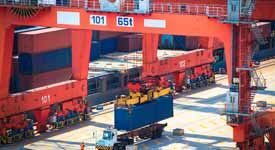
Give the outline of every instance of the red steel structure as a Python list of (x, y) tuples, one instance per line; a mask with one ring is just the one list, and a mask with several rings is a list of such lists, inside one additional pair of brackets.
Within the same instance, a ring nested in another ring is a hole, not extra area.
[[(157, 59), (157, 52), (158, 34), (168, 34), (192, 36), (204, 36), (217, 38), (224, 43), (229, 81), (232, 87), (237, 87), (238, 99), (238, 110), (235, 112), (226, 111), (229, 125), (233, 127), (233, 139), (241, 150), (261, 150), (266, 148), (264, 138), (267, 137), (272, 148), (275, 149), (274, 130), (274, 110), (270, 108), (260, 112), (255, 111), (251, 107), (251, 94), (258, 86), (251, 86), (251, 60), (246, 56), (250, 56), (252, 48), (252, 41), (251, 22), (254, 20), (275, 20), (275, 1), (271, 0), (243, 1), (244, 2), (251, 2), (255, 7), (251, 10), (254, 14), (241, 17), (236, 20), (230, 20), (229, 14), (227, 8), (228, 2), (234, 2), (234, 0), (211, 0), (207, 1), (201, 0), (182, 0), (174, 1), (162, 0), (153, 2), (152, 9), (149, 13), (144, 13), (140, 14), (132, 12), (133, 6), (125, 3), (125, 7), (118, 12), (110, 12), (98, 11), (99, 7), (98, 2), (90, 1), (86, 5), (84, 1), (71, 0), (68, 5), (64, 6), (45, 5), (31, 6), (13, 3), (11, 4), (2, 3), (0, 9), (0, 118), (4, 118), (9, 117), (14, 118), (27, 111), (34, 111), (38, 122), (38, 126), (42, 131), (45, 127), (50, 105), (67, 101), (69, 104), (64, 107), (73, 107), (75, 103), (70, 100), (77, 100), (86, 95), (87, 88), (86, 81), (92, 33), (88, 30), (122, 31), (120, 32), (139, 32), (143, 34), (143, 73), (145, 76), (152, 75), (161, 75), (166, 73), (166, 71), (174, 72), (179, 69), (182, 63), (177, 63), (181, 58), (168, 62), (163, 62)], [(46, 87), (33, 90), (22, 93), (12, 94), (9, 93), (9, 81), (11, 69), (11, 63), (14, 25), (25, 25), (55, 27), (68, 28), (72, 29), (72, 46), (73, 56), (72, 60), (73, 80)], [(93, 23), (93, 16), (101, 16), (105, 22), (97, 24)], [(180, 73), (174, 75), (181, 79)], [(122, 18), (126, 23), (120, 24)]]

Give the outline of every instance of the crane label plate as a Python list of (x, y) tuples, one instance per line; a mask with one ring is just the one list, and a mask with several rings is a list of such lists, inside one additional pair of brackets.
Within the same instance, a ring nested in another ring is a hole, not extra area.
[(166, 20), (154, 19), (144, 19), (144, 27), (148, 27), (159, 28), (166, 28)]
[(74, 12), (62, 11), (58, 11), (57, 14), (57, 24), (72, 25), (80, 25), (80, 13), (78, 12)]
[(106, 26), (107, 24), (107, 17), (103, 15), (90, 15), (90, 24), (95, 25), (101, 25)]
[(127, 17), (121, 16), (117, 16), (117, 24), (116, 22), (117, 26), (122, 27), (134, 27), (134, 17)]

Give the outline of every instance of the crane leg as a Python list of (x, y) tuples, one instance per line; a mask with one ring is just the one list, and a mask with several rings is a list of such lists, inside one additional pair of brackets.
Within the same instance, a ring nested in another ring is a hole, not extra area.
[(41, 132), (45, 132), (47, 129), (48, 120), (50, 113), (50, 108), (46, 107), (47, 108), (42, 108), (38, 110), (34, 110), (33, 113), (37, 122), (37, 131), (41, 133)]
[(8, 97), (9, 95), (10, 80), (12, 59), (13, 39), (14, 26), (4, 24), (4, 23), (0, 21), (0, 63), (0, 99)]
[(177, 92), (181, 92), (183, 89), (184, 81), (185, 73), (183, 72), (174, 72), (173, 75), (174, 80), (175, 84), (175, 89)]

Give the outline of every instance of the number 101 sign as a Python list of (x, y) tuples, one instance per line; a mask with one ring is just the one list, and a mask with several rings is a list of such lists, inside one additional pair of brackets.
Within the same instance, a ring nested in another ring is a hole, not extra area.
[(102, 15), (90, 15), (90, 24), (97, 25), (107, 25), (107, 17)]

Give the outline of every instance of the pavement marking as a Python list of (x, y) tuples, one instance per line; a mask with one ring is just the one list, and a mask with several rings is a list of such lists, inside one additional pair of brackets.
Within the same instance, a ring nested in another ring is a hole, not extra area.
[(194, 132), (196, 131), (191, 128), (188, 128), (189, 131)]
[(208, 128), (208, 127), (202, 124), (198, 125), (202, 128)]
[(212, 124), (214, 125), (217, 125), (217, 123), (211, 120), (211, 121), (208, 122)]
[(149, 147), (147, 145), (143, 144), (140, 145), (145, 149), (148, 149)]
[(170, 141), (174, 140), (170, 137), (168, 136), (164, 136)]
[(156, 145), (160, 145), (161, 143), (158, 139), (153, 141)]
[(220, 119), (221, 119), (225, 121), (226, 119), (226, 118), (221, 116)]
[(212, 149), (214, 147), (212, 146), (208, 146), (208, 149)]
[(226, 143), (222, 141), (223, 142), (219, 142), (215, 145), (222, 145)]

